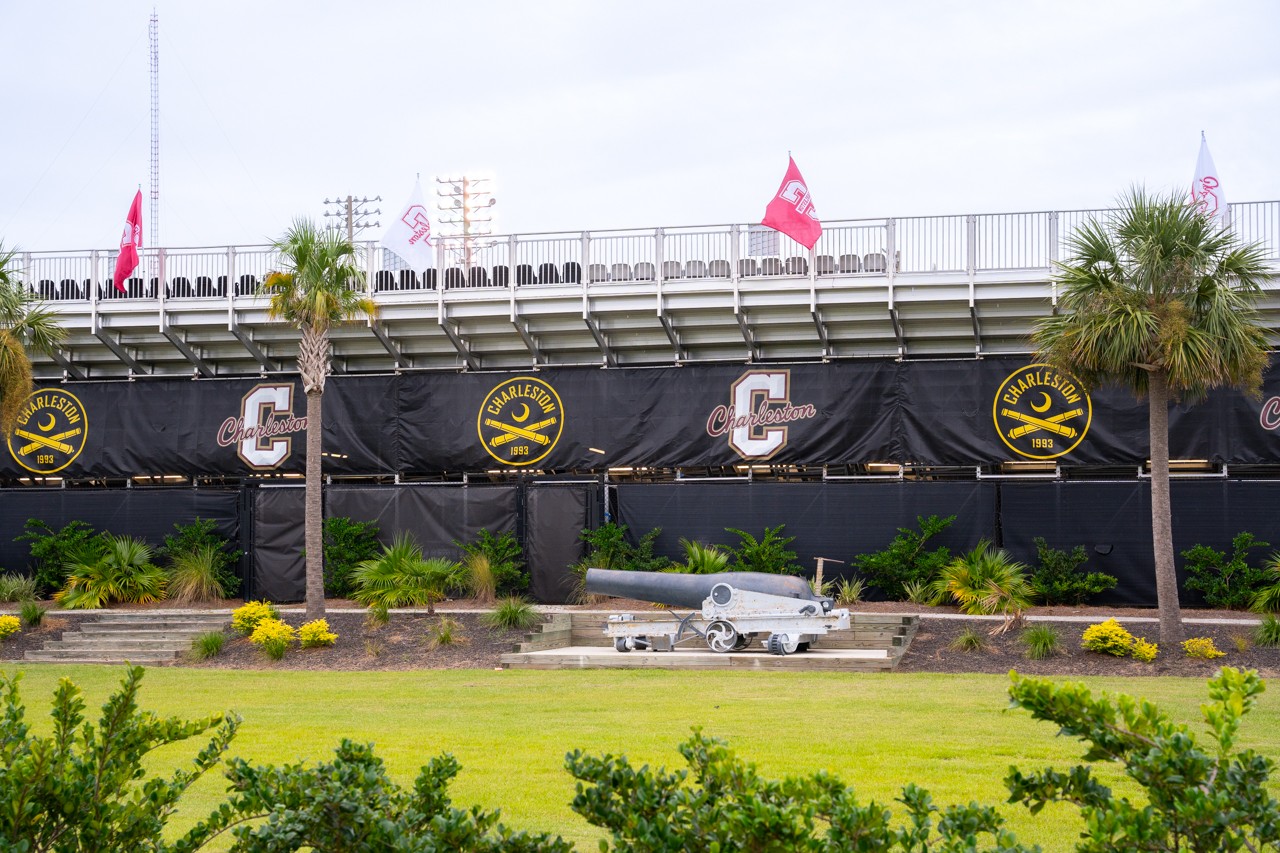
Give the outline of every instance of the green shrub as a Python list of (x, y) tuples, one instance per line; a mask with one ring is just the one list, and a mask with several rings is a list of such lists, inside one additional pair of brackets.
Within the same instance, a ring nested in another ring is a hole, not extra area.
[[(1192, 727), (1173, 721), (1154, 704), (1127, 696), (1093, 695), (1085, 685), (1026, 679), (1014, 674), (1010, 694), (1013, 705), (1029, 711), (1034, 719), (1050, 723), (1064, 736), (1084, 741), (1086, 765), (1062, 771), (1050, 768), (1026, 774), (1013, 767), (1004, 781), (1012, 803), (1022, 803), (1034, 816), (1049, 803), (1065, 803), (1080, 810), (1078, 851), (1209, 851), (1276, 850), (1280, 822), (1280, 806), (1268, 791), (1274, 761), (1250, 749), (1234, 752), (1242, 718), (1253, 709), (1265, 686), (1257, 674), (1224, 667), (1209, 683), (1209, 701), (1199, 707), (1209, 730), (1208, 743), (1201, 743)], [(1132, 801), (1094, 778), (1092, 764), (1103, 761), (1121, 765), (1105, 772), (1143, 788)]]
[(1199, 590), (1210, 607), (1225, 609), (1248, 609), (1253, 606), (1258, 593), (1275, 582), (1274, 573), (1262, 566), (1249, 566), (1247, 560), (1248, 551), (1255, 547), (1267, 547), (1268, 543), (1257, 541), (1251, 533), (1241, 532), (1233, 539), (1231, 556), (1200, 544), (1181, 554), (1186, 560), (1185, 568), (1189, 576), (1185, 584), (1186, 589)]
[(1013, 560), (1006, 550), (996, 548), (985, 539), (969, 552), (956, 558), (940, 570), (939, 575), (930, 588), (935, 601), (955, 600), (959, 605), (962, 612), (973, 615), (992, 615), (998, 613), (1015, 618), (1031, 605), (1031, 590), (1027, 582), (1025, 566)]
[[(177, 839), (165, 830), (184, 793), (207, 772), (222, 767), (222, 757), (242, 720), (230, 712), (190, 721), (138, 711), (137, 699), (144, 668), (129, 667), (119, 689), (106, 701), (96, 725), (85, 722), (86, 704), (79, 689), (68, 679), (61, 679), (53, 693), (52, 726), (34, 731), (25, 721), (19, 689), (20, 675), (0, 674), (0, 689), (4, 707), (0, 714), (0, 800), (10, 806), (0, 810), (0, 845), (3, 849), (58, 852), (197, 850), (199, 845), (171, 847)], [(212, 732), (210, 739), (186, 767), (176, 772), (155, 773), (152, 753), (168, 745)]]
[(10, 636), (19, 632), (21, 628), (21, 622), (18, 617), (7, 615), (0, 615), (0, 641), (6, 640)]
[(1093, 625), (1083, 631), (1082, 642), (1082, 647), (1088, 650), (1120, 657), (1126, 656), (1130, 651), (1134, 643), (1134, 637), (1114, 619), (1110, 619), (1102, 623)]
[(30, 601), (38, 599), (38, 584), (35, 577), (12, 573), (0, 574), (0, 602), (17, 602)]
[(40, 626), (47, 612), (47, 608), (34, 601), (25, 601), (20, 608), (20, 614), (22, 622), (30, 628), (35, 628)]
[(165, 571), (151, 563), (152, 550), (143, 540), (105, 535), (101, 539), (101, 550), (86, 546), (76, 553), (68, 567), (67, 586), (54, 596), (65, 609), (88, 609), (104, 607), (112, 601), (132, 603), (147, 603), (159, 601), (164, 597), (168, 579)]
[(840, 581), (837, 587), (836, 599), (838, 603), (847, 605), (860, 603), (863, 601), (865, 582), (861, 579), (853, 579), (845, 578)]
[(402, 533), (397, 536), (391, 545), (384, 547), (382, 555), (359, 564), (351, 574), (354, 590), (351, 598), (365, 605), (387, 608), (406, 606), (427, 606), (429, 613), (434, 613), (434, 603), (444, 598), (447, 590), (459, 587), (465, 583), (465, 575), (461, 564), (438, 558), (424, 559), (420, 548), (409, 533)]
[(168, 598), (181, 603), (202, 602), (220, 600), (226, 597), (218, 569), (218, 554), (214, 547), (205, 545), (191, 551), (181, 551), (174, 557), (169, 571)]
[(731, 527), (725, 530), (740, 536), (739, 547), (726, 547), (734, 556), (733, 569), (739, 571), (750, 571), (777, 574), (799, 575), (803, 571), (802, 567), (794, 563), (796, 553), (785, 549), (796, 537), (784, 537), (780, 534), (785, 525), (780, 525), (775, 528), (764, 528), (764, 534), (760, 540), (743, 531)]
[(497, 630), (528, 630), (541, 622), (541, 617), (531, 604), (519, 597), (509, 597), (499, 601), (496, 607), (480, 617), (481, 624)]
[(302, 624), (298, 630), (298, 639), (302, 648), (313, 648), (334, 645), (339, 637), (330, 630), (326, 619), (316, 619)]
[(905, 815), (895, 815), (887, 805), (870, 799), (861, 804), (852, 789), (826, 771), (776, 781), (762, 777), (755, 765), (739, 759), (723, 740), (706, 737), (695, 727), (692, 736), (678, 747), (689, 769), (676, 771), (631, 764), (625, 755), (607, 754), (595, 758), (577, 749), (566, 756), (566, 768), (579, 781), (570, 807), (592, 825), (611, 834), (612, 846), (602, 839), (599, 849), (633, 853), (756, 853), (874, 851), (893, 853), (988, 851), (1031, 853), (1004, 827), (1005, 821), (994, 808), (976, 805), (950, 806), (942, 814), (927, 792), (913, 784), (905, 785), (896, 801), (904, 806)]
[(1280, 647), (1280, 620), (1272, 613), (1268, 613), (1263, 616), (1260, 624), (1254, 630), (1254, 642), (1259, 646), (1269, 648)]
[(221, 631), (209, 631), (198, 634), (192, 639), (191, 650), (191, 656), (196, 660), (205, 660), (216, 656), (221, 653), (225, 643), (226, 637)]
[(963, 631), (949, 644), (949, 648), (955, 651), (981, 651), (986, 645), (986, 637), (971, 627), (965, 627)]
[(50, 594), (61, 590), (66, 586), (68, 565), (81, 556), (86, 549), (100, 548), (90, 524), (73, 520), (56, 532), (42, 520), (30, 519), (24, 525), (25, 533), (16, 537), (14, 541), (31, 541), (30, 552), (38, 585), (43, 592)]
[[(218, 532), (215, 520), (198, 518), (189, 525), (175, 524), (176, 534), (165, 535), (163, 545), (156, 549), (157, 555), (168, 559), (175, 572), (181, 564), (189, 573), (194, 562), (211, 564), (206, 568), (201, 568), (199, 573), (209, 578), (201, 581), (205, 594), (201, 597), (180, 600), (207, 600), (232, 597), (239, 591), (241, 582), (235, 569), (243, 551), (233, 547), (233, 543)], [(216, 596), (211, 594), (216, 590), (220, 590)]]
[(529, 586), (529, 575), (523, 569), (524, 563), (522, 549), (513, 532), (507, 531), (496, 537), (483, 527), (478, 533), (475, 541), (465, 544), (455, 540), (454, 544), (469, 554), (486, 558), (494, 576), (494, 596), (509, 596), (519, 594)]
[(250, 601), (232, 611), (232, 628), (243, 634), (252, 634), (260, 622), (264, 620), (279, 620), (279, 612), (273, 605), (264, 601)]
[(296, 634), (295, 629), (282, 621), (275, 619), (264, 619), (258, 623), (250, 637), (250, 643), (259, 646), (268, 657), (274, 660), (280, 660), (295, 640)]
[(686, 553), (686, 561), (684, 565), (674, 567), (679, 571), (692, 574), (712, 574), (725, 571), (732, 555), (719, 545), (708, 545), (682, 538), (678, 541)]
[(933, 605), (935, 601), (935, 596), (931, 590), (931, 583), (922, 581), (907, 581), (902, 588), (903, 600), (920, 605)]
[(1078, 568), (1089, 560), (1085, 546), (1077, 544), (1070, 553), (1051, 548), (1043, 537), (1035, 537), (1033, 541), (1037, 549), (1038, 563), (1030, 579), (1030, 586), (1034, 596), (1043, 600), (1045, 605), (1083, 605), (1092, 597), (1116, 586), (1118, 582), (1116, 578), (1100, 572), (1083, 572)]
[(927, 552), (924, 547), (928, 541), (948, 528), (956, 516), (941, 518), (935, 515), (928, 518), (918, 517), (919, 533), (907, 528), (901, 528), (886, 550), (854, 557), (854, 563), (858, 572), (869, 584), (878, 588), (889, 600), (907, 600), (906, 587), (908, 583), (927, 584), (933, 581), (939, 572), (951, 559), (949, 549), (943, 547)]
[(429, 649), (434, 650), (441, 647), (461, 644), (465, 644), (467, 640), (462, 634), (462, 626), (457, 620), (449, 616), (445, 616), (428, 629), (427, 645)]
[(633, 547), (625, 536), (628, 526), (607, 522), (595, 530), (584, 529), (579, 537), (588, 545), (588, 557), (578, 566), (581, 574), (585, 574), (586, 567), (617, 570), (661, 571), (671, 566), (671, 560), (653, 555), (654, 543), (662, 528), (656, 528), (639, 538), (638, 543)]
[(378, 538), (379, 527), (371, 522), (356, 522), (349, 518), (336, 516), (324, 519), (322, 528), (323, 536), (324, 583), (326, 596), (334, 598), (350, 598), (355, 589), (351, 576), (358, 564), (377, 557), (379, 546)]
[(1019, 641), (1024, 647), (1024, 656), (1032, 660), (1039, 660), (1059, 654), (1061, 650), (1061, 632), (1048, 624), (1040, 623), (1028, 626), (1019, 635)]
[(468, 592), (473, 599), (482, 604), (491, 604), (496, 600), (497, 580), (491, 564), (488, 557), (482, 553), (467, 553), (462, 562), (463, 568), (465, 573)]

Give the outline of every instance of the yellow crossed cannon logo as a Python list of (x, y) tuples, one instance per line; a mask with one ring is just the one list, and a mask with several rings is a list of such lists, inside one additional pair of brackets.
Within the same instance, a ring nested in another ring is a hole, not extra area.
[(10, 453), (18, 464), (30, 471), (41, 474), (53, 473), (64, 469), (75, 460), (83, 448), (88, 429), (86, 413), (79, 400), (69, 392), (58, 388), (35, 390), (26, 400), (18, 415), (15, 430), (7, 439)]
[(502, 464), (524, 466), (543, 459), (556, 444), (563, 429), (564, 414), (562, 404), (555, 390), (543, 380), (531, 377), (516, 377), (499, 384), (487, 394), (477, 418), (477, 428), (480, 439), (487, 453)]
[(1069, 453), (1083, 440), (1091, 423), (1091, 401), (1082, 384), (1073, 376), (1060, 372), (1046, 364), (1032, 364), (1013, 372), (999, 387), (993, 405), (993, 419), (1002, 441), (1018, 455), (1033, 459), (1053, 459)]

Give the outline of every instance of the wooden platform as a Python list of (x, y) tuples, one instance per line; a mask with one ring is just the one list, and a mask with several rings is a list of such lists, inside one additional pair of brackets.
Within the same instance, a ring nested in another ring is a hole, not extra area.
[[(599, 612), (558, 613), (501, 659), (503, 668), (526, 669), (650, 668), (655, 669), (733, 669), (864, 672), (893, 671), (918, 629), (919, 617), (887, 614), (853, 614), (851, 630), (835, 632), (821, 637), (808, 652), (784, 656), (770, 655), (762, 649), (719, 654), (692, 642), (672, 652), (637, 651), (618, 653), (604, 633), (608, 614)], [(633, 614), (637, 620), (669, 619), (670, 613), (647, 612)]]
[(513, 669), (733, 669), (811, 671), (871, 672), (892, 670), (898, 659), (882, 649), (817, 649), (785, 656), (772, 655), (762, 650), (718, 654), (701, 645), (668, 652), (636, 651), (621, 653), (611, 647), (595, 646), (573, 646), (568, 648), (551, 649), (503, 655), (501, 661), (503, 667)]

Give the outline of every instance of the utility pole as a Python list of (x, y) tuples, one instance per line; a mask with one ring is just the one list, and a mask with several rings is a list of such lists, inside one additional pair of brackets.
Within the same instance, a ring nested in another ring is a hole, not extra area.
[(442, 185), (444, 189), (437, 189), (437, 194), (443, 201), (437, 201), (437, 208), (443, 212), (440, 221), (441, 228), (450, 227), (455, 233), (444, 236), (462, 236), (461, 246), (450, 248), (459, 256), (468, 272), (472, 268), (474, 250), (488, 246), (478, 244), (474, 238), (491, 234), (492, 216), (487, 212), (496, 202), (489, 191), (482, 186), (489, 182), (489, 178), (469, 178), (465, 176), (457, 179), (449, 178), (436, 178), (436, 182)]
[(348, 241), (354, 244), (356, 235), (366, 229), (380, 227), (380, 222), (369, 223), (368, 218), (381, 215), (381, 209), (370, 211), (366, 205), (382, 201), (380, 195), (371, 200), (367, 197), (359, 198), (348, 195), (344, 198), (338, 195), (332, 202), (327, 198), (323, 201), (326, 206), (336, 206), (336, 210), (331, 212), (327, 208), (324, 214), (325, 218), (334, 217), (334, 222), (326, 222), (326, 230), (341, 230), (345, 227)]

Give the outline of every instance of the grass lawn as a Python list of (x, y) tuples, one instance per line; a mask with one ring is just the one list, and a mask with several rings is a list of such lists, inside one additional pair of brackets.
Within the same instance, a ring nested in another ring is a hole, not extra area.
[[(729, 741), (738, 753), (774, 777), (829, 769), (865, 797), (891, 801), (902, 783), (912, 780), (930, 790), (939, 806), (961, 801), (1004, 802), (1003, 776), (1014, 762), (1026, 768), (1069, 763), (1081, 754), (1080, 746), (1022, 712), (1005, 712), (1007, 678), (987, 675), (898, 674), (857, 676), (817, 673), (563, 671), (267, 672), (159, 668), (147, 672), (141, 704), (159, 713), (192, 716), (233, 707), (246, 721), (231, 751), (252, 761), (272, 763), (326, 757), (342, 736), (373, 743), (395, 777), (407, 786), (430, 755), (449, 750), (464, 766), (451, 791), (456, 806), (500, 807), (507, 825), (562, 834), (590, 853), (601, 835), (567, 808), (575, 785), (563, 768), (564, 753), (577, 746), (592, 752), (624, 752), (634, 761), (681, 766), (675, 747), (694, 724)], [(121, 677), (118, 669), (86, 666), (29, 666), (22, 684), (30, 721), (47, 730), (48, 699), (58, 677), (66, 674), (81, 686), (94, 712)], [(1130, 680), (1088, 679), (1092, 687), (1146, 696), (1200, 729), (1198, 705), (1207, 698), (1201, 679), (1147, 678)], [(1020, 807), (1002, 806), (1019, 838), (1058, 852), (1072, 849), (1079, 824), (1072, 809), (1050, 807), (1033, 819)], [(1280, 695), (1267, 692), (1243, 728), (1243, 742), (1273, 757), (1280, 753)], [(210, 812), (224, 785), (221, 776), (210, 776), (183, 802), (181, 828)], [(158, 754), (152, 769), (165, 770), (188, 759), (198, 747), (181, 743)], [(1100, 774), (1122, 793), (1134, 792), (1110, 766)]]

